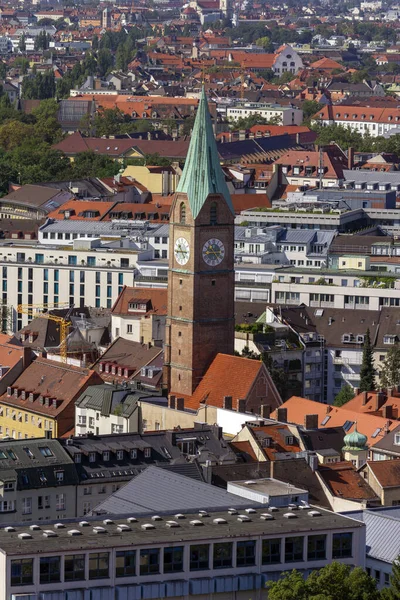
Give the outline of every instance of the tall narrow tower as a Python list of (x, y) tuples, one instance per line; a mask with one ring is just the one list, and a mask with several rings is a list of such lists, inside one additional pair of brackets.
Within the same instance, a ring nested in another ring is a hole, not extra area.
[(165, 354), (165, 381), (169, 391), (178, 394), (191, 395), (217, 353), (234, 354), (234, 212), (230, 196), (220, 164), (205, 92), (203, 88), (191, 140), (184, 168), (171, 209), (170, 222), (170, 263), (168, 283), (168, 312)]

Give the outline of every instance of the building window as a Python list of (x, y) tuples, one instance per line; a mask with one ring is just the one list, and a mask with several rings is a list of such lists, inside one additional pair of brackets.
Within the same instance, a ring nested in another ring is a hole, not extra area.
[(65, 494), (63, 493), (61, 493), (56, 495), (56, 511), (66, 510), (65, 509)]
[(326, 559), (326, 535), (322, 534), (323, 535), (314, 535), (308, 536), (308, 541), (307, 552), (308, 560), (322, 560)]
[(252, 540), (244, 541), (237, 542), (237, 567), (251, 566), (255, 565), (255, 554), (256, 542)]
[(32, 512), (32, 498), (30, 497), (26, 497), (22, 499), (22, 514), (24, 515), (33, 513)]
[(136, 558), (136, 554), (135, 550), (128, 550), (124, 551), (116, 551), (116, 577), (121, 577), (134, 576), (136, 572), (135, 566)]
[(60, 582), (61, 557), (57, 556), (53, 556), (49, 557), (40, 557), (40, 583), (43, 584), (56, 582)]
[(294, 537), (290, 537), (285, 539), (285, 562), (295, 562), (303, 560), (303, 537), (299, 536)]
[(109, 552), (101, 552), (99, 553), (93, 553), (89, 555), (89, 579), (94, 579), (107, 578), (109, 575)]
[(158, 548), (152, 548), (148, 549), (142, 549), (140, 552), (140, 575), (158, 574), (160, 571), (160, 552)]
[(132, 324), (128, 324), (127, 327), (127, 334), (132, 334), (133, 332), (133, 326)]
[(184, 202), (183, 201), (180, 205), (180, 222), (181, 224), (185, 224), (186, 222), (186, 207)]
[(346, 532), (342, 533), (333, 534), (332, 551), (332, 559), (343, 558), (348, 558), (352, 557), (352, 532)]
[(11, 561), (11, 586), (29, 585), (33, 584), (33, 561), (32, 557), (27, 559), (17, 559)]
[(212, 225), (216, 225), (217, 223), (217, 204), (216, 202), (212, 202), (210, 206), (210, 224)]
[(281, 561), (281, 541), (278, 537), (278, 539), (266, 539), (262, 541), (262, 565), (275, 564), (279, 564)]
[(209, 569), (209, 544), (201, 544), (197, 545), (190, 546), (190, 570), (193, 571), (205, 570)]
[(178, 546), (176, 547), (164, 548), (164, 573), (168, 573), (179, 572), (183, 571), (183, 546)]
[(64, 563), (64, 580), (67, 581), (85, 580), (85, 554), (79, 554), (77, 555), (66, 555)]
[(232, 562), (233, 542), (224, 542), (222, 543), (215, 543), (214, 546), (213, 557), (213, 561), (214, 569), (232, 567)]

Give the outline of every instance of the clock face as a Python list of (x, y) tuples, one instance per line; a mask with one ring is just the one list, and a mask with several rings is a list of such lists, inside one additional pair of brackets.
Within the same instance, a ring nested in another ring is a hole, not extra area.
[(212, 266), (216, 266), (220, 264), (224, 258), (225, 254), (225, 249), (224, 245), (220, 240), (216, 238), (212, 238), (207, 241), (204, 245), (202, 251), (203, 259), (207, 265)]
[(181, 265), (185, 265), (188, 261), (190, 256), (190, 251), (189, 244), (185, 238), (181, 237), (176, 240), (174, 248), (174, 252), (176, 261)]

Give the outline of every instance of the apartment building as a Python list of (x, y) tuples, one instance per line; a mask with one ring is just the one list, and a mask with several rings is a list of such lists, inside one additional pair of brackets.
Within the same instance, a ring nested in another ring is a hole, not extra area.
[(150, 288), (137, 288), (124, 286), (124, 287), (113, 306), (111, 313), (111, 333), (113, 340), (120, 336), (126, 339), (147, 344), (162, 343), (165, 339), (165, 326), (167, 311), (167, 290), (162, 288), (158, 289)]
[(36, 244), (22, 244), (2, 242), (0, 246), (0, 268), (2, 295), (2, 302), (12, 308), (13, 331), (19, 330), (28, 323), (28, 315), (17, 312), (17, 306), (21, 304), (43, 304), (65, 306), (85, 306), (111, 308), (115, 300), (125, 285), (132, 285), (138, 258), (146, 260), (152, 257), (152, 252), (147, 243), (140, 245), (128, 240), (120, 240), (103, 244), (98, 239), (84, 240), (76, 239), (71, 247)]
[(303, 111), (297, 107), (291, 106), (283, 106), (271, 104), (258, 103), (245, 103), (237, 104), (226, 109), (226, 115), (229, 120), (236, 121), (239, 119), (248, 117), (257, 114), (268, 120), (276, 120), (277, 123), (285, 126), (290, 125), (301, 125), (303, 118)]
[(116, 517), (50, 522), (43, 526), (14, 526), (0, 531), (0, 570), (5, 574), (0, 583), (0, 600), (11, 600), (22, 595), (34, 600), (44, 597), (50, 600), (85, 597), (88, 592), (93, 600), (180, 598), (184, 596), (246, 600), (256, 592), (260, 598), (267, 598), (266, 581), (278, 578), (284, 570), (298, 568), (305, 572), (320, 568), (334, 560), (360, 567), (365, 566), (365, 526), (362, 522), (307, 505), (303, 510), (276, 509), (272, 512), (263, 508), (213, 510), (190, 513)]
[(17, 441), (8, 439), (0, 441), (0, 455), (1, 463), (0, 476), (2, 483), (0, 490), (0, 523), (6, 524), (11, 522), (38, 521), (53, 519), (70, 518), (76, 515), (75, 501), (76, 489), (79, 479), (72, 459), (57, 440), (43, 438)]
[(400, 122), (400, 109), (395, 106), (392, 108), (372, 108), (368, 106), (325, 105), (313, 116), (313, 122), (322, 126), (335, 125), (340, 125), (351, 129), (358, 132), (363, 135), (367, 133), (372, 137), (378, 137), (390, 133), (390, 131), (397, 128)]

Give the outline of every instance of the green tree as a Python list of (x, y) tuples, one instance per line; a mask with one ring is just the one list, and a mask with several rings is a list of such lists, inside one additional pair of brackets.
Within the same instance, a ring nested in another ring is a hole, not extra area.
[(113, 59), (112, 55), (110, 51), (107, 47), (103, 47), (98, 51), (97, 64), (98, 76), (103, 77), (108, 74), (113, 65)]
[(390, 578), (390, 585), (388, 588), (384, 588), (381, 592), (381, 596), (382, 600), (400, 600), (400, 557), (399, 555), (392, 565), (392, 572)]
[(269, 589), (268, 594), (268, 600), (379, 600), (380, 595), (376, 586), (376, 580), (359, 567), (353, 569), (350, 565), (334, 562), (317, 571), (313, 571), (306, 580), (298, 571), (285, 572), (278, 581), (267, 583)]
[(375, 374), (373, 358), (373, 350), (370, 337), (370, 332), (368, 328), (364, 339), (363, 352), (362, 363), (360, 371), (360, 391), (371, 391), (375, 390)]
[(350, 385), (346, 384), (346, 385), (342, 387), (340, 391), (336, 396), (333, 404), (338, 407), (342, 406), (352, 399), (354, 398), (355, 394), (353, 389)]
[(303, 111), (303, 117), (304, 121), (307, 121), (311, 119), (311, 117), (315, 115), (321, 107), (321, 106), (317, 101), (313, 100), (305, 100), (302, 105), (301, 107)]
[(120, 169), (120, 164), (109, 157), (105, 155), (100, 155), (96, 154), (92, 151), (88, 151), (86, 152), (78, 153), (75, 157), (72, 167), (73, 173), (73, 177), (77, 179), (84, 177), (110, 177), (116, 175)]
[(382, 369), (380, 375), (380, 382), (383, 388), (390, 388), (396, 386), (400, 384), (400, 344), (395, 344), (388, 352), (382, 366)]
[(267, 36), (263, 36), (265, 37), (258, 38), (255, 43), (256, 43), (257, 46), (261, 47), (265, 50), (267, 51), (271, 49), (271, 47), (272, 47), (270, 38)]

